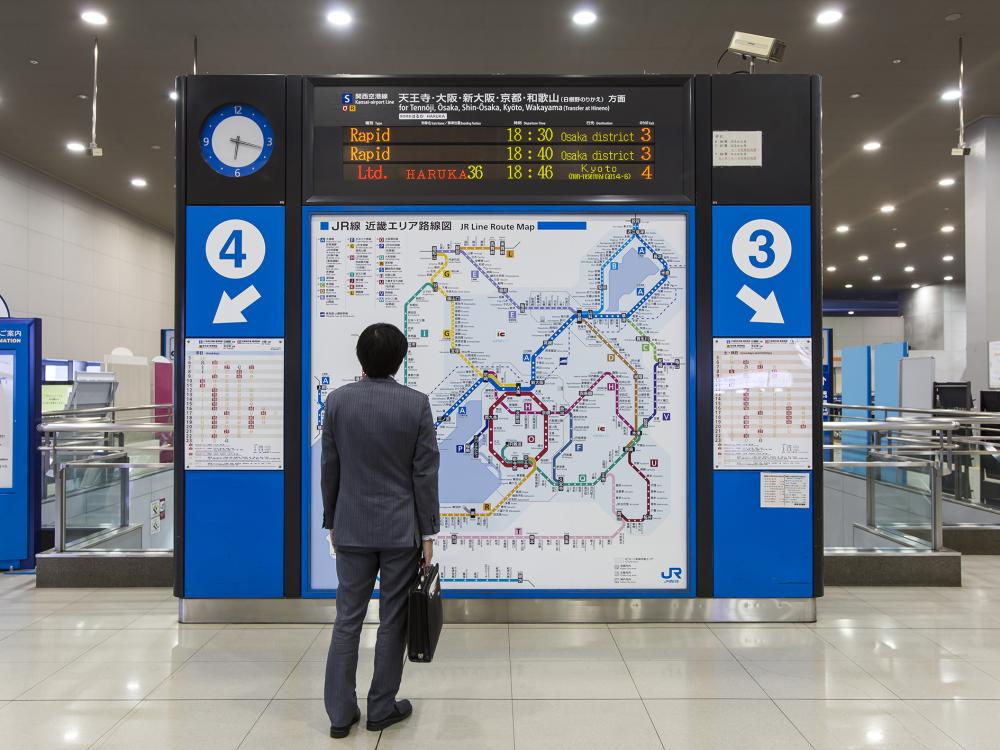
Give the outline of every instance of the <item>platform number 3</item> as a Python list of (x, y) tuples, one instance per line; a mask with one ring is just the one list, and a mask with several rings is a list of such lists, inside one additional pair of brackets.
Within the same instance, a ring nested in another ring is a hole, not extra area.
[(761, 279), (774, 277), (783, 271), (791, 258), (792, 250), (791, 241), (785, 229), (775, 222), (769, 220), (759, 219), (745, 223), (735, 234), (732, 243), (732, 252), (735, 263), (743, 273), (753, 278)]
[(263, 236), (257, 227), (245, 220), (233, 219), (220, 222), (209, 234), (205, 245), (206, 258), (213, 270), (225, 278), (234, 279), (246, 278), (258, 270), (263, 262), (266, 250)]

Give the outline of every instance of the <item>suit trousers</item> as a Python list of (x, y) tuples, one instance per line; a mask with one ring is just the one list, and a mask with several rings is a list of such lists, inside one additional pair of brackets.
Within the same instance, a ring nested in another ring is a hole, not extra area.
[(371, 549), (336, 547), (338, 586), (336, 596), (336, 615), (327, 662), (324, 695), (326, 709), (332, 726), (343, 727), (352, 722), (357, 704), (356, 679), (360, 635), (377, 576), (379, 580), (379, 623), (375, 651), (373, 679), (367, 696), (367, 716), (369, 720), (381, 720), (393, 712), (404, 666), (408, 609), (408, 595), (418, 575), (419, 553), (418, 548), (392, 549)]

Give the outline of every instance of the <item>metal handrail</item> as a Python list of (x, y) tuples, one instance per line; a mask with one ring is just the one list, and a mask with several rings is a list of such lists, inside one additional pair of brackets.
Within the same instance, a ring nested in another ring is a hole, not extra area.
[(906, 413), (913, 413), (937, 415), (942, 415), (946, 417), (960, 417), (964, 419), (968, 417), (983, 417), (995, 422), (1000, 422), (1000, 412), (987, 412), (957, 409), (925, 409), (917, 407), (890, 406), (880, 405), (859, 405), (836, 403), (828, 403), (824, 402), (822, 407), (834, 409), (852, 409), (870, 411), (884, 411)]
[(113, 407), (88, 407), (86, 408), (51, 411), (45, 413), (45, 417), (62, 416), (77, 416), (89, 414), (96, 414), (101, 415), (129, 411), (149, 410), (160, 409), (169, 409), (173, 410), (174, 406), (171, 402), (164, 404)]
[[(93, 468), (97, 463), (84, 460), (63, 463), (59, 470), (58, 481), (56, 485), (56, 518), (54, 532), (54, 552), (65, 552), (66, 542), (66, 468)], [(121, 514), (121, 521), (118, 528), (126, 527), (130, 519), (129, 473), (122, 470), (120, 480), (122, 489), (120, 502)], [(108, 468), (128, 470), (139, 468), (161, 468), (166, 469), (174, 467), (172, 463), (149, 463), (128, 462), (124, 463), (107, 463)]]
[(37, 429), (42, 434), (71, 432), (86, 433), (102, 432), (111, 433), (129, 433), (154, 432), (173, 433), (174, 427), (173, 423), (166, 422), (160, 423), (152, 422), (142, 423), (90, 422), (57, 422), (40, 424)]

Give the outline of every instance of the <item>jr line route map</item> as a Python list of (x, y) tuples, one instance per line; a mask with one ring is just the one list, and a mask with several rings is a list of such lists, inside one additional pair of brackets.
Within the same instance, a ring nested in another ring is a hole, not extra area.
[[(358, 333), (371, 322), (388, 321), (403, 329), (412, 345), (397, 380), (430, 395), (441, 452), (441, 532), (435, 541), (443, 579), (450, 588), (506, 591), (675, 589), (687, 587), (687, 440), (688, 418), (687, 214), (680, 213), (485, 213), (327, 214), (311, 216), (312, 312), (311, 515), (322, 514), (319, 487), (320, 426), (326, 393), (361, 376), (353, 354)], [(313, 523), (312, 586), (336, 586), (319, 522)]]

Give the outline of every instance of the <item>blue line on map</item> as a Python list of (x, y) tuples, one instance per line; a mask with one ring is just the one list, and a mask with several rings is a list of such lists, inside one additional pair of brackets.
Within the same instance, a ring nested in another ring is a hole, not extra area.
[(553, 480), (558, 481), (559, 479), (557, 472), (557, 460), (560, 456), (573, 442), (573, 415), (571, 411), (567, 414), (569, 421), (569, 438), (565, 445), (563, 445), (553, 457), (552, 462), (552, 476)]

